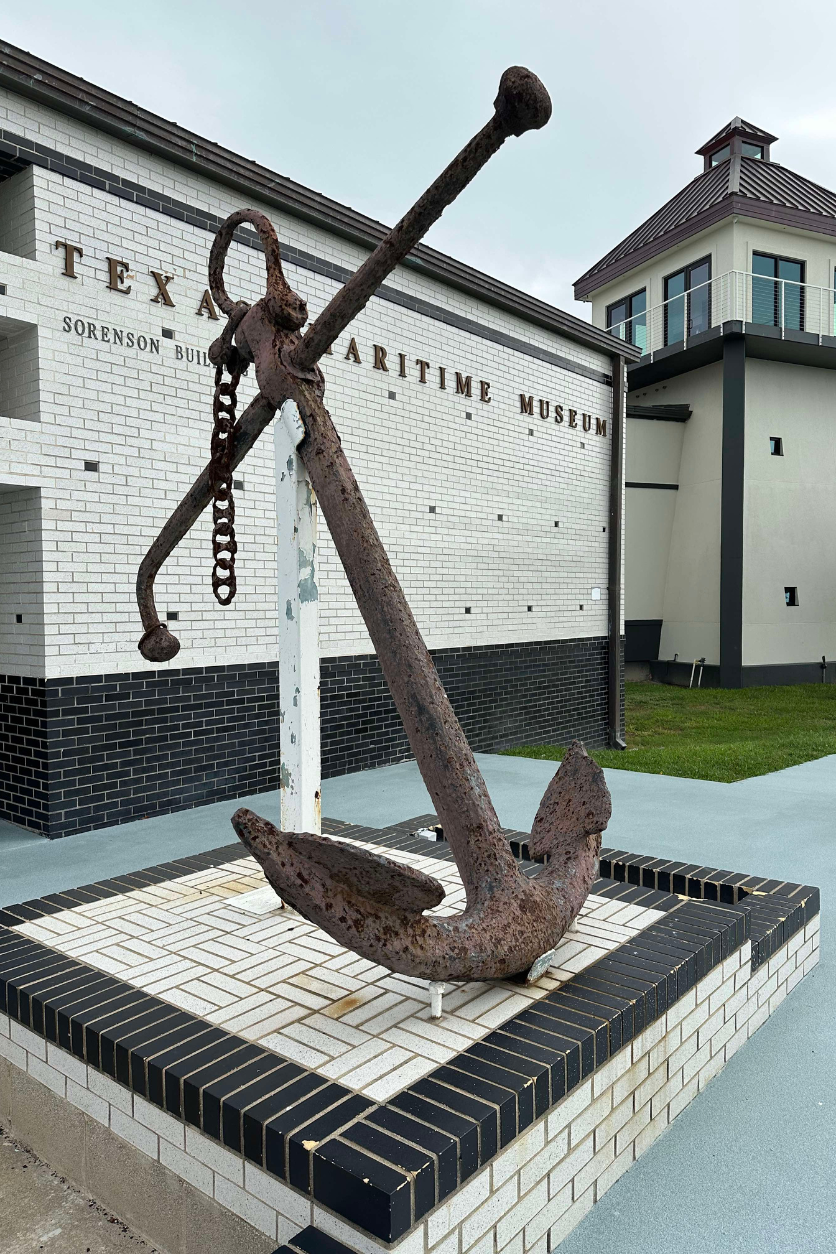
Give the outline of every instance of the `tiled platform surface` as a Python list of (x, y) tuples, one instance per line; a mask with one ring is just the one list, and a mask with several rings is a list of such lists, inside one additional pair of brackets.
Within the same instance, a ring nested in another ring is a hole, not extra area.
[[(426, 988), (350, 956), (310, 925), (259, 902), (260, 871), (234, 847), (8, 909), (0, 915), (0, 1055), (99, 1123), (277, 1241), (315, 1244), (330, 1235), (363, 1254), (395, 1241), (410, 1254), (544, 1251), (552, 1249), (776, 1007), (818, 958), (818, 892), (809, 888), (605, 850), (591, 903), (542, 987), (466, 985), (447, 995), (442, 1023), (429, 1022)], [(426, 868), (449, 886), (445, 909), (458, 908), (460, 887), (447, 845), (409, 837), (425, 816), (382, 833), (333, 823), (332, 834), (381, 847)], [(519, 855), (526, 855), (525, 836), (509, 834)]]
[[(18, 925), (18, 932), (253, 1042), (376, 1101), (384, 1101), (463, 1050), (664, 915), (659, 910), (591, 894), (574, 926), (558, 947), (550, 973), (530, 989), (509, 983), (448, 985), (443, 1026), (430, 1022), (428, 983), (394, 974), (344, 949), (293, 911), (284, 911), (255, 861), (239, 847), (235, 860), (173, 880), (71, 907)], [(395, 850), (388, 855), (435, 876), (445, 885), (446, 897), (436, 913), (453, 913), (463, 908), (465, 895), (455, 863), (419, 852)]]

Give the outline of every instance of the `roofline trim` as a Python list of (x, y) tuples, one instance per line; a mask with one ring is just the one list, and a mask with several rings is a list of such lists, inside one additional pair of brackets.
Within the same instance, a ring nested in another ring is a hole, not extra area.
[[(372, 250), (390, 229), (384, 225), (109, 92), (6, 42), (0, 42), (0, 87), (25, 96), (143, 150), (281, 209), (285, 213)], [(613, 357), (613, 336), (589, 323), (420, 243), (401, 264), (591, 350)], [(641, 355), (634, 346), (618, 341), (617, 354), (632, 361)]]
[(675, 404), (643, 405), (628, 401), (626, 407), (626, 415), (629, 419), (677, 422), (684, 423), (692, 416), (692, 410), (690, 404)]

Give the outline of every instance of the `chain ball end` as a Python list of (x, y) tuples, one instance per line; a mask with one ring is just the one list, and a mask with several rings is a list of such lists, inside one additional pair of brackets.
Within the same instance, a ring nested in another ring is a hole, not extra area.
[(146, 660), (154, 662), (164, 662), (173, 659), (178, 653), (180, 649), (180, 642), (163, 624), (158, 623), (143, 635), (138, 645), (139, 651)]
[(494, 105), (497, 116), (511, 134), (518, 136), (531, 129), (540, 129), (549, 121), (552, 111), (551, 99), (540, 79), (528, 69), (518, 66), (512, 66), (503, 73)]

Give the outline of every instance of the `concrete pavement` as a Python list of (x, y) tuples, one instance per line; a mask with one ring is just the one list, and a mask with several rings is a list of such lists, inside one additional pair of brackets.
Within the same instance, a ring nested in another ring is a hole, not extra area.
[(43, 1250), (48, 1254), (161, 1254), (119, 1221), (0, 1130), (0, 1223), (2, 1230), (0, 1249), (6, 1254), (32, 1254)]

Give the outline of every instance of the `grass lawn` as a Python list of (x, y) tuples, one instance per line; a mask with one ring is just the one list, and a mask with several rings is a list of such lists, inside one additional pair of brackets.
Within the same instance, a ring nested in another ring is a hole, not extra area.
[[(626, 684), (626, 751), (595, 749), (591, 753), (602, 766), (642, 772), (729, 782), (763, 774), (836, 753), (836, 685), (807, 685), (726, 689), (688, 689), (648, 682)], [(565, 747), (552, 745), (530, 745), (504, 751), (510, 755), (561, 760)]]

